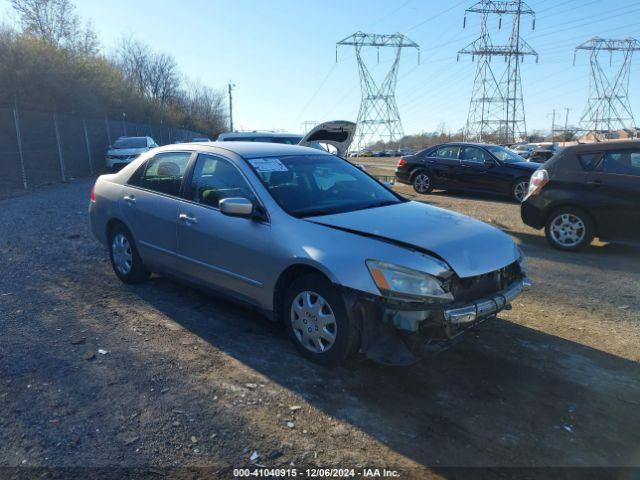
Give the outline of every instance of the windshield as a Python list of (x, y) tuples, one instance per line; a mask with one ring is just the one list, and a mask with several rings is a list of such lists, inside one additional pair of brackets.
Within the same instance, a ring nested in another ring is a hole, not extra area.
[(491, 153), (499, 160), (505, 163), (509, 163), (526, 162), (526, 160), (512, 151), (506, 148), (499, 146), (489, 146), (485, 148)]
[(400, 198), (358, 168), (339, 157), (328, 155), (305, 155), (249, 159), (250, 163), (277, 203), (288, 213), (297, 217), (319, 216), (390, 205), (403, 202)]
[(128, 138), (119, 138), (112, 147), (119, 149), (132, 148), (147, 148), (147, 137), (130, 137)]

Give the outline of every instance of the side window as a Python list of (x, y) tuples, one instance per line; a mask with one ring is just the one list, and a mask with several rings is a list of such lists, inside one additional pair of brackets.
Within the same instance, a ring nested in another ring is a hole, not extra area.
[(173, 152), (158, 154), (149, 160), (140, 185), (142, 187), (157, 192), (175, 196), (179, 195), (181, 185), (191, 153), (187, 152)]
[(446, 146), (438, 148), (434, 155), (434, 156), (439, 158), (454, 159), (458, 158), (460, 148), (456, 146)]
[(226, 198), (241, 197), (256, 201), (251, 189), (238, 169), (230, 162), (221, 158), (209, 155), (199, 155), (194, 170), (191, 186), (191, 200), (210, 206), (217, 208), (219, 207), (219, 201)]
[(578, 154), (578, 158), (582, 166), (586, 170), (594, 170), (599, 162), (602, 156), (602, 152), (596, 152), (590, 153)]
[(636, 176), (640, 176), (640, 151), (624, 150), (626, 151), (609, 151), (604, 154), (603, 166), (603, 170), (607, 173)]
[(479, 148), (473, 147), (463, 147), (463, 153), (461, 159), (469, 162), (482, 163), (486, 160), (492, 160), (491, 156), (483, 150)]

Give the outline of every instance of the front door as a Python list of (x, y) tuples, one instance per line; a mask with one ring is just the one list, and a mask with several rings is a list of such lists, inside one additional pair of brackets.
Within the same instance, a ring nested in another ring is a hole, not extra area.
[(261, 268), (268, 263), (271, 240), (271, 229), (268, 222), (248, 218), (228, 216), (219, 211), (219, 201), (226, 198), (246, 198), (257, 204), (257, 198), (240, 170), (229, 160), (216, 155), (199, 154), (194, 167), (191, 181), (186, 189), (185, 199), (180, 202), (178, 210), (178, 236), (177, 245), (182, 273), (207, 285), (228, 291), (250, 301), (261, 296), (260, 291), (267, 278), (268, 268)]
[(640, 149), (623, 149), (605, 152), (598, 168), (589, 174), (587, 180), (587, 194), (598, 225), (601, 231), (599, 233), (602, 237), (608, 238), (640, 240)]
[(181, 185), (191, 154), (190, 152), (168, 152), (158, 154), (146, 162), (122, 190), (121, 207), (125, 220), (135, 239), (143, 262), (151, 267), (174, 270), (177, 235), (177, 212)]
[[(494, 176), (491, 170), (496, 168), (497, 164), (491, 155), (480, 148), (466, 146), (462, 148), (459, 165), (457, 166), (455, 174), (456, 180), (460, 186), (466, 189), (483, 190), (496, 191)], [(485, 161), (490, 161), (494, 164), (490, 167), (485, 165)]]

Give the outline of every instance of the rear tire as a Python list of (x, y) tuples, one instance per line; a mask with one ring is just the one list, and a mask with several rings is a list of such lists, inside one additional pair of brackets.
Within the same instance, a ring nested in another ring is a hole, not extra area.
[(145, 267), (140, 257), (134, 240), (132, 235), (124, 225), (119, 224), (111, 230), (109, 237), (109, 254), (112, 267), (115, 273), (121, 281), (127, 284), (133, 284), (142, 282), (148, 279), (151, 274)]
[(420, 194), (429, 194), (433, 189), (431, 177), (428, 171), (421, 170), (414, 174), (412, 181), (412, 185), (415, 191)]
[(286, 291), (281, 309), (283, 322), (292, 341), (300, 353), (309, 360), (327, 366), (336, 366), (346, 361), (357, 349), (359, 345), (359, 335), (355, 323), (348, 316), (341, 296), (334, 286), (323, 276), (319, 274), (307, 274), (294, 280)]
[(512, 198), (517, 202), (521, 204), (527, 194), (529, 186), (529, 179), (519, 179), (512, 185)]
[(545, 234), (548, 241), (554, 248), (566, 251), (575, 251), (583, 249), (591, 243), (594, 237), (594, 227), (591, 218), (583, 211), (579, 209), (571, 207), (562, 207), (551, 213), (547, 219), (545, 227)]

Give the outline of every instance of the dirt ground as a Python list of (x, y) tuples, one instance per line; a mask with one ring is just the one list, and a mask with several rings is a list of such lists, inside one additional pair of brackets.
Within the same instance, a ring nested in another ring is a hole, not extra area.
[[(254, 465), (292, 467), (394, 468), (405, 478), (449, 478), (461, 473), (448, 467), (586, 467), (579, 475), (604, 473), (594, 467), (640, 467), (640, 250), (629, 246), (597, 243), (582, 253), (562, 253), (549, 248), (541, 233), (522, 225), (517, 204), (499, 199), (444, 195), (415, 196), (409, 187), (397, 186), (404, 195), (480, 218), (511, 234), (525, 252), (534, 286), (495, 321), (487, 322), (452, 350), (409, 368), (382, 367), (360, 358), (345, 367), (329, 370), (303, 360), (280, 329), (249, 310), (156, 276), (143, 285), (123, 286), (111, 271), (106, 252), (91, 236), (86, 213), (91, 181), (84, 179), (0, 202), (0, 467), (22, 467), (1, 472), (30, 472), (27, 467), (137, 468), (148, 477), (229, 478), (233, 468)], [(375, 158), (375, 169), (392, 173), (394, 160)], [(510, 478), (513, 471), (483, 471), (483, 478)], [(186, 467), (208, 467), (194, 472)]]

